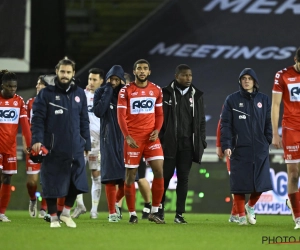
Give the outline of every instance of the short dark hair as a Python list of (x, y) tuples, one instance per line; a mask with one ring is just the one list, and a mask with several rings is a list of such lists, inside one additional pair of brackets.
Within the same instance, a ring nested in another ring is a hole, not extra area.
[(59, 69), (61, 65), (71, 65), (73, 69), (74, 72), (75, 70), (75, 62), (70, 59), (67, 57), (65, 57), (65, 58), (59, 61), (55, 68), (55, 69)]
[(188, 65), (184, 64), (181, 64), (177, 66), (175, 70), (175, 75), (178, 75), (181, 71), (186, 70), (191, 70), (191, 69)]
[(104, 77), (104, 70), (99, 68), (92, 68), (89, 70), (89, 74), (99, 74), (100, 75), (100, 79), (103, 79)]
[(45, 75), (41, 75), (38, 77), (38, 81), (40, 81), (43, 85), (47, 86), (48, 85), (45, 81), (44, 79)]
[(133, 70), (135, 70), (137, 66), (137, 64), (147, 64), (149, 68), (150, 71), (150, 63), (145, 59), (140, 59), (136, 61), (133, 66)]
[(300, 62), (300, 47), (299, 47), (296, 52), (295, 55), (296, 61), (299, 62)]
[(1, 70), (0, 73), (0, 79), (2, 83), (10, 81), (17, 81), (17, 76), (16, 74), (5, 69), (6, 70)]
[(130, 74), (125, 72), (124, 75), (125, 80), (131, 82), (131, 75)]

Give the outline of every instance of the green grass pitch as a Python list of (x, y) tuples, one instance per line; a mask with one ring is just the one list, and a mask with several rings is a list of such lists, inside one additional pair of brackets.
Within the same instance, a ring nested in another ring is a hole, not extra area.
[(35, 218), (30, 218), (27, 211), (12, 211), (8, 210), (6, 214), (13, 221), (9, 223), (0, 222), (0, 249), (3, 250), (35, 249), (40, 250), (58, 250), (62, 249), (66, 250), (73, 249), (90, 250), (97, 249), (106, 250), (128, 249), (133, 250), (138, 249), (153, 250), (157, 249), (168, 250), (181, 249), (185, 250), (194, 249), (228, 249), (232, 250), (237, 249), (247, 250), (270, 249), (299, 249), (300, 244), (269, 244), (268, 240), (263, 243), (263, 237), (277, 238), (276, 242), (286, 241), (300, 240), (300, 230), (294, 230), (294, 223), (291, 216), (275, 215), (257, 215), (257, 225), (238, 226), (237, 224), (227, 222), (229, 215), (221, 214), (184, 214), (188, 224), (182, 225), (173, 223), (174, 214), (166, 214), (166, 225), (158, 225), (146, 220), (139, 220), (138, 224), (133, 225), (128, 223), (129, 216), (127, 212), (123, 214), (123, 219), (118, 223), (109, 223), (105, 212), (100, 212), (98, 220), (91, 220), (88, 212), (75, 220), (77, 224), (77, 229), (69, 228), (64, 224), (59, 228), (50, 228), (50, 224), (41, 219)]

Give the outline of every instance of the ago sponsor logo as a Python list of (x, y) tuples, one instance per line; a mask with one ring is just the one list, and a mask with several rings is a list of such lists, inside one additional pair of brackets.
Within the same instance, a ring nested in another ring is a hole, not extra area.
[(18, 108), (2, 107), (0, 110), (0, 123), (15, 124), (17, 124), (19, 119), (19, 115), (20, 109)]
[(275, 173), (275, 172), (273, 168), (270, 169), (270, 173), (272, 184), (273, 189), (274, 190), (263, 193), (255, 206), (255, 213), (260, 214), (291, 214), (291, 212), (287, 206), (286, 205), (286, 199), (288, 198), (287, 191), (287, 173), (282, 171)]
[(296, 0), (265, 0), (210, 0), (206, 6), (202, 9), (206, 12), (210, 12), (216, 10), (224, 11), (228, 10), (232, 13), (260, 14), (264, 14), (267, 15), (272, 13), (278, 15), (283, 14), (287, 12), (296, 15), (300, 15), (300, 3)]
[(192, 58), (197, 58), (226, 59), (237, 59), (241, 58), (247, 60), (251, 59), (262, 60), (267, 60), (271, 59), (276, 60), (283, 60), (289, 58), (293, 55), (297, 48), (293, 46), (282, 47), (272, 46), (264, 47), (256, 46), (251, 48), (247, 46), (229, 45), (198, 44), (186, 43), (187, 44), (174, 43), (176, 44), (167, 45), (162, 41), (155, 45), (149, 52), (150, 55), (160, 55), (177, 57)]

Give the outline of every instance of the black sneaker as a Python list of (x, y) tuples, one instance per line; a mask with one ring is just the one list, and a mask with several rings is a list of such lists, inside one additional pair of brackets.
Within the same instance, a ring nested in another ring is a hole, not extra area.
[(44, 217), (44, 220), (47, 222), (51, 222), (51, 218), (50, 214), (46, 214)]
[(182, 215), (177, 214), (175, 217), (174, 222), (180, 224), (187, 224), (187, 220), (186, 222), (184, 218)]
[(138, 222), (138, 217), (134, 215), (131, 215), (129, 221), (129, 223), (133, 224), (137, 224)]
[(159, 209), (158, 210), (159, 216), (163, 221), (164, 219), (164, 209), (163, 205), (160, 205)]
[(148, 220), (156, 223), (157, 224), (165, 224), (165, 222), (163, 218), (161, 218), (159, 213), (158, 212), (156, 213), (150, 213), (148, 219)]
[(148, 219), (150, 213), (150, 209), (145, 207), (144, 206), (142, 213), (142, 219)]

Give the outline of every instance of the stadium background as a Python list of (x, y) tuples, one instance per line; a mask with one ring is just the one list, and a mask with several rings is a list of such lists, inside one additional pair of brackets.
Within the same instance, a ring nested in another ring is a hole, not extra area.
[[(228, 94), (238, 90), (238, 75), (243, 68), (250, 67), (256, 71), (260, 84), (260, 90), (270, 96), (275, 72), (293, 63), (293, 55), (299, 45), (299, 33), (295, 32), (293, 24), (297, 23), (300, 15), (300, 1), (296, 0), (269, 1), (265, 0), (245, 0), (241, 1), (223, 0), (116, 0), (112, 1), (106, 0), (1, 0), (0, 5), (0, 69), (5, 68), (18, 73), (18, 93), (26, 100), (36, 94), (34, 88), (38, 75), (53, 73), (54, 66), (62, 57), (67, 56), (77, 63), (76, 77), (80, 86), (85, 88), (88, 69), (92, 67), (99, 67), (107, 71), (113, 64), (120, 64), (127, 72), (132, 73), (132, 65), (138, 58), (146, 58), (151, 64), (152, 72), (150, 80), (163, 87), (173, 79), (175, 66), (182, 63), (188, 64), (193, 69), (193, 84), (203, 91), (206, 105), (207, 132), (208, 148), (205, 152), (202, 165), (195, 164), (192, 169), (187, 206), (187, 211), (200, 212), (228, 213), (230, 209), (229, 180), (224, 161), (219, 160), (215, 153), (215, 132), (222, 104)], [(256, 208), (257, 213), (289, 213), (284, 204), (286, 196), (286, 174), (281, 151), (271, 149), (270, 156), (272, 164), (271, 174), (274, 191), (264, 195)], [(28, 199), (25, 186), (26, 177), (20, 143), (17, 154), (20, 161), (18, 175), (13, 177), (12, 182), (15, 187), (9, 209), (27, 209)], [(174, 186), (170, 186), (167, 210), (174, 211), (175, 201)], [(105, 195), (103, 192), (99, 211), (106, 211)], [(88, 194), (84, 198), (88, 208), (91, 200)], [(137, 196), (138, 207), (142, 208), (141, 197)], [(176, 174), (174, 174), (173, 184), (176, 185)], [(151, 183), (151, 171), (147, 176)]]

